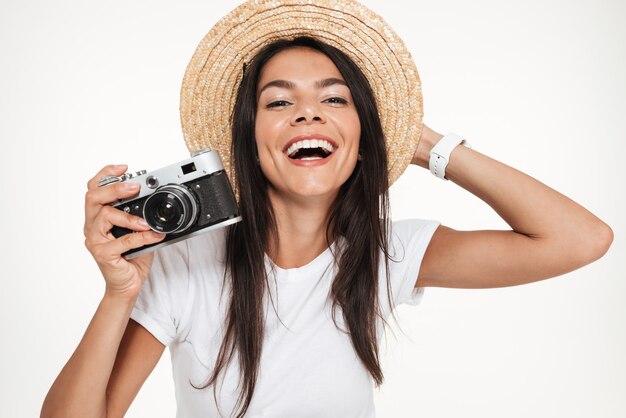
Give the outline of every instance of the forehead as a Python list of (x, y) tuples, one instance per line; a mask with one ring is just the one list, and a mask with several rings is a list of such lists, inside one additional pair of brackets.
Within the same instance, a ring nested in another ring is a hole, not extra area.
[(343, 79), (339, 71), (331, 59), (320, 51), (305, 47), (294, 47), (280, 52), (273, 56), (264, 66), (261, 71), (259, 78), (259, 85), (263, 82), (278, 79), (294, 80), (317, 79), (328, 77), (334, 77)]

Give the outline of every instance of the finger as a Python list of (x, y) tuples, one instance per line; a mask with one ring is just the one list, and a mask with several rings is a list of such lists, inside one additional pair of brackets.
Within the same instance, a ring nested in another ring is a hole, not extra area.
[(104, 178), (111, 176), (120, 176), (125, 173), (128, 168), (126, 164), (121, 164), (117, 165), (108, 165), (103, 168), (92, 178), (88, 181), (87, 186), (88, 190), (94, 189), (98, 187), (98, 183)]
[(109, 260), (112, 262), (118, 261), (122, 254), (130, 250), (157, 243), (164, 239), (166, 235), (149, 230), (149, 231), (129, 233), (112, 241), (100, 244), (94, 247), (92, 253), (98, 262), (105, 262)]
[(123, 211), (110, 206), (104, 206), (96, 217), (91, 227), (86, 229), (86, 237), (90, 242), (99, 243), (114, 239), (110, 232), (114, 226), (130, 229), (130, 230), (140, 232), (149, 230), (150, 228), (143, 218), (129, 214)]
[(88, 191), (85, 196), (85, 228), (87, 229), (93, 221), (104, 205), (115, 202), (118, 200), (130, 198), (138, 193), (140, 189), (140, 185), (136, 183), (122, 182), (112, 184), (94, 189)]

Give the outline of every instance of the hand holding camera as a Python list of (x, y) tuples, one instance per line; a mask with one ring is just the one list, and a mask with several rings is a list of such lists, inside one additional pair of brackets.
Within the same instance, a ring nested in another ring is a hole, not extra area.
[[(108, 187), (98, 187), (98, 183), (103, 177), (123, 175), (127, 166), (106, 166), (88, 182), (88, 190), (85, 196), (85, 222), (84, 227), (85, 245), (96, 261), (106, 281), (106, 291), (111, 294), (127, 296), (132, 299), (136, 297), (149, 271), (152, 261), (152, 254), (137, 258), (129, 262), (122, 258), (122, 253), (132, 249), (160, 242), (166, 236), (152, 231), (142, 218), (124, 212), (110, 206), (111, 203), (137, 195), (140, 187), (136, 184), (122, 183), (113, 184)], [(123, 227), (137, 232), (117, 239), (112, 235), (111, 230), (114, 226)]]
[(220, 159), (215, 151), (204, 149), (194, 154), (190, 158), (152, 172), (125, 173), (126, 166), (107, 166), (89, 182), (85, 208), (85, 244), (96, 260), (107, 282), (107, 291), (136, 296), (149, 271), (152, 260), (150, 253), (160, 247), (178, 242), (211, 230), (241, 221), (233, 191), (224, 170)]

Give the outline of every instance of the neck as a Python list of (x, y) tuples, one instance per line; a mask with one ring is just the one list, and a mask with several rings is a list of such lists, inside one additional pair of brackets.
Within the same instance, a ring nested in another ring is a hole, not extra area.
[(333, 239), (332, 230), (327, 242), (326, 233), (329, 211), (335, 196), (298, 199), (288, 198), (277, 193), (271, 187), (268, 191), (270, 200), (275, 213), (278, 243), (270, 236), (267, 254), (277, 266), (286, 269), (300, 267), (309, 263), (325, 250)]

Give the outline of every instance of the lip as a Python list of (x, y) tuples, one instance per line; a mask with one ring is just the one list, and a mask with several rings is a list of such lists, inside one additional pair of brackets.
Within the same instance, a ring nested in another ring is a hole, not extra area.
[(290, 163), (297, 166), (304, 167), (312, 167), (321, 166), (331, 162), (335, 154), (334, 151), (332, 154), (325, 158), (316, 159), (312, 160), (306, 160), (292, 159), (284, 154), (288, 161)]
[(285, 153), (293, 143), (304, 140), (317, 139), (322, 139), (328, 141), (333, 147), (336, 150), (338, 147), (337, 143), (331, 138), (322, 134), (313, 133), (307, 134), (299, 135), (290, 139), (283, 148), (283, 153)]

